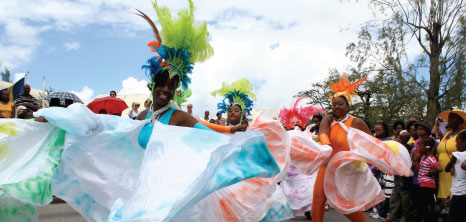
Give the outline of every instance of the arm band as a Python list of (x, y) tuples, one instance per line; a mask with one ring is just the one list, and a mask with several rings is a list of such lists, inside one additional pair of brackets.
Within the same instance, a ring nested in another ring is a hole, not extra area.
[(213, 130), (220, 133), (230, 133), (232, 127), (230, 126), (224, 126), (212, 123), (199, 119), (198, 120), (199, 122)]

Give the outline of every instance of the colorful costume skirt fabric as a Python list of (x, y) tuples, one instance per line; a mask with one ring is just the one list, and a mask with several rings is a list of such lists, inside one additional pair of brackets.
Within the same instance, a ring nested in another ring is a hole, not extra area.
[[(49, 123), (10, 119), (0, 119), (0, 217), (12, 221), (37, 221), (37, 212), (34, 207), (47, 204), (52, 200), (52, 193), (64, 200), (89, 221), (178, 221), (218, 221), (282, 221), (291, 218), (291, 208), (277, 183), (284, 179), (290, 163), (305, 175), (310, 175), (328, 160), (331, 149), (327, 146), (321, 146), (301, 132), (286, 132), (279, 122), (262, 115), (252, 121), (247, 131), (228, 136), (207, 130), (165, 125), (156, 122), (146, 149), (140, 147), (137, 140), (141, 130), (148, 121), (136, 121), (109, 115), (95, 115), (82, 104), (75, 104), (67, 108), (50, 108), (41, 110), (34, 115), (46, 117)], [(348, 213), (367, 208), (381, 200), (383, 193), (363, 161), (372, 164), (388, 174), (409, 175), (411, 163), (407, 151), (396, 143), (381, 142), (355, 129), (350, 129), (348, 135), (351, 151), (341, 152), (329, 161), (324, 187), (329, 203), (341, 212)]]
[(332, 150), (330, 146), (323, 146), (313, 140), (312, 134), (298, 130), (288, 131), (292, 141), (290, 153), (291, 161), (291, 165), (287, 173), (285, 180), (281, 182), (280, 186), (284, 193), (292, 210), (296, 216), (303, 216), (305, 211), (309, 211), (312, 201), (314, 186), (317, 174), (317, 169), (323, 164), (327, 162), (330, 157)]
[(349, 214), (358, 211), (365, 210), (379, 203), (385, 199), (384, 193), (377, 180), (372, 174), (367, 163), (375, 166), (385, 173), (391, 175), (409, 176), (412, 174), (411, 169), (411, 162), (408, 150), (402, 145), (394, 141), (381, 141), (355, 128), (348, 129), (348, 142), (350, 147), (350, 151), (341, 151), (332, 157), (327, 166), (324, 183), (324, 190), (329, 204), (338, 211), (344, 214)]
[[(248, 221), (252, 218), (257, 221), (264, 218), (273, 202), (271, 197), (276, 187), (276, 182), (282, 177), (289, 163), (289, 139), (279, 123), (263, 117), (251, 125), (251, 130), (235, 134), (231, 137), (207, 130), (164, 125), (156, 123), (146, 150), (141, 149), (137, 142), (138, 133), (147, 121), (135, 121), (108, 115), (95, 115), (84, 106), (77, 104), (66, 108), (51, 108), (38, 111), (35, 116), (44, 116), (50, 123), (41, 123), (19, 120), (0, 120), (1, 155), (0, 186), (2, 203), (9, 207), (21, 206), (8, 203), (7, 197), (36, 205), (46, 204), (52, 200), (51, 193), (63, 199), (89, 221), (185, 221), (188, 214), (190, 219), (199, 221), (207, 218), (213, 221), (222, 221), (226, 218), (242, 221)], [(0, 213), (13, 211), (9, 208), (0, 208)], [(21, 156), (19, 152), (31, 154)], [(26, 185), (34, 182), (34, 186)]]

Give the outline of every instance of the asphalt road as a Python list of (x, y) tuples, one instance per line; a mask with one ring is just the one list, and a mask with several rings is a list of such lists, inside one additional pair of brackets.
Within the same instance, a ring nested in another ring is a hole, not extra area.
[[(84, 222), (85, 220), (84, 218), (66, 203), (60, 203), (58, 204), (50, 204), (46, 206), (40, 207), (38, 208), (39, 214), (39, 222)], [(330, 208), (325, 214), (324, 221), (335, 222), (345, 222), (349, 221), (345, 217), (334, 210)], [(290, 220), (293, 222), (310, 222), (304, 218), (306, 217), (300, 217)], [(368, 213), (365, 213), (368, 220), (368, 222), (380, 222), (381, 220), (371, 218)]]

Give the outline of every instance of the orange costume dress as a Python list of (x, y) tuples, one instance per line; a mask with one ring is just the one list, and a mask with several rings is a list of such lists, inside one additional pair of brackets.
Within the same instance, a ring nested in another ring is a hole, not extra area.
[[(311, 208), (311, 214), (314, 222), (322, 222), (324, 214), (325, 207), (325, 203), (327, 199), (324, 192), (324, 178), (326, 171), (326, 164), (320, 167), (314, 187), (312, 207)], [(350, 151), (350, 150), (347, 138), (347, 130), (344, 129), (334, 120), (330, 129), (329, 135), (323, 134), (319, 136), (322, 145), (331, 145), (333, 149), (330, 159), (332, 159), (335, 154), (341, 151)], [(349, 214), (345, 214), (346, 217), (352, 221), (362, 222), (366, 221), (364, 214), (360, 211)], [(345, 126), (349, 129), (355, 117), (349, 116), (346, 121), (342, 120)]]

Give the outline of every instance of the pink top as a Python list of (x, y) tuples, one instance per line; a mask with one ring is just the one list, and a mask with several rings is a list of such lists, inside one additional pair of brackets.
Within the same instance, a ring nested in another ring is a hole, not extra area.
[(435, 156), (431, 155), (427, 156), (425, 155), (421, 157), (420, 166), (418, 177), (418, 180), (420, 184), (420, 187), (423, 187), (436, 188), (436, 184), (435, 180), (433, 176), (427, 175), (429, 172), (431, 170), (439, 164)]

